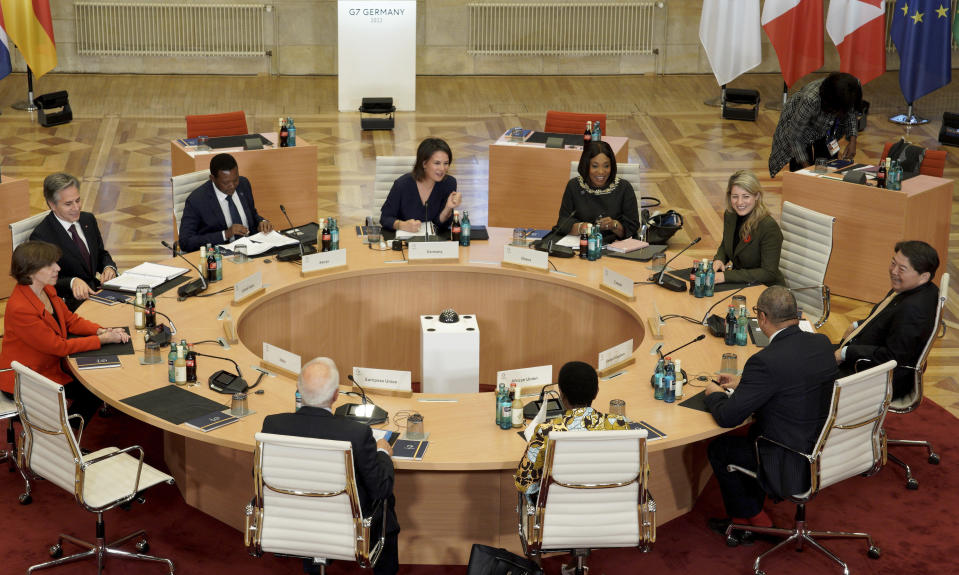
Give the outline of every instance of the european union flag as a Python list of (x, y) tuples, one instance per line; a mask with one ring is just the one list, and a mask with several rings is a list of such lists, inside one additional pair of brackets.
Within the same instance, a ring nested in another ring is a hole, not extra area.
[(919, 98), (951, 82), (951, 27), (950, 0), (897, 0), (890, 33), (900, 57), (900, 86), (907, 103), (912, 103)]

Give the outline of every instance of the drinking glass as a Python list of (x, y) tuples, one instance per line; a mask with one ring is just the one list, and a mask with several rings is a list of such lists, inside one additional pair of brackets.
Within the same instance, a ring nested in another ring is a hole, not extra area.
[(619, 416), (625, 417), (626, 408), (626, 404), (625, 400), (619, 399), (611, 399), (609, 406), (609, 414)]

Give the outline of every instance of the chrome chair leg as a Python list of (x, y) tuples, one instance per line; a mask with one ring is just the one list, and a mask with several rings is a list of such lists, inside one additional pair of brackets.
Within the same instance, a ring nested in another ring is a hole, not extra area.
[(841, 566), (843, 570), (843, 575), (849, 575), (849, 570), (847, 564), (844, 562), (837, 556), (828, 549), (808, 535), (808, 533), (803, 533), (802, 538), (815, 548)]
[(908, 446), (925, 447), (927, 450), (927, 462), (934, 465), (938, 465), (940, 461), (940, 457), (934, 450), (930, 442), (922, 440), (887, 439), (887, 445), (901, 445)]
[(887, 459), (900, 466), (904, 469), (906, 476), (906, 488), (912, 490), (917, 490), (919, 486), (918, 480), (915, 479), (912, 474), (911, 467), (898, 457), (887, 451)]

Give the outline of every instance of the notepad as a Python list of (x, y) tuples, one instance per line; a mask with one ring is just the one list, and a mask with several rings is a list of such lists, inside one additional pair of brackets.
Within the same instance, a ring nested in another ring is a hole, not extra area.
[(185, 422), (188, 426), (201, 430), (205, 433), (236, 422), (239, 418), (221, 411), (217, 411), (193, 418)]
[(418, 441), (402, 439), (398, 439), (393, 446), (393, 459), (418, 460), (422, 460), (429, 443), (428, 441)]
[(76, 360), (78, 369), (83, 370), (93, 369), (116, 368), (121, 367), (121, 363), (117, 355), (106, 355), (104, 356), (97, 356), (77, 357)]
[(117, 277), (103, 284), (105, 287), (121, 291), (135, 292), (138, 286), (145, 285), (153, 288), (181, 275), (187, 273), (188, 269), (145, 262), (124, 272)]

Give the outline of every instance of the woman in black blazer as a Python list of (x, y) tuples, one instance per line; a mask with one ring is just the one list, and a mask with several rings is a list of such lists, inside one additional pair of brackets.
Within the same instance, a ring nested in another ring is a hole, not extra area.
[(727, 184), (723, 239), (714, 257), (713, 267), (716, 272), (715, 282), (758, 283), (769, 285), (784, 285), (784, 279), (779, 269), (779, 263), (783, 237), (779, 226), (764, 204), (762, 188), (755, 174), (747, 170), (740, 170), (732, 174)]

